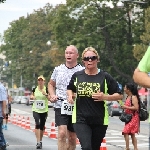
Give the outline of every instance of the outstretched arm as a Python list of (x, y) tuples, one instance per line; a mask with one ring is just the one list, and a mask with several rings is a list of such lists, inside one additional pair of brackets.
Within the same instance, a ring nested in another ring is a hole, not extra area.
[(137, 84), (147, 88), (150, 88), (150, 78), (147, 73), (141, 71), (137, 68), (138, 69), (135, 69), (133, 76), (134, 82), (137, 83)]

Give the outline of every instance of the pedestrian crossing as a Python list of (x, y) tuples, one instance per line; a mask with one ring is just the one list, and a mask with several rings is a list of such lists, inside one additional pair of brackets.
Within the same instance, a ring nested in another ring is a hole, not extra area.
[(29, 113), (29, 112), (18, 109), (12, 108), (12, 113), (10, 114), (19, 114), (30, 115), (32, 113)]
[[(125, 148), (125, 144), (124, 135), (123, 137), (122, 132), (116, 129), (116, 130), (109, 129), (109, 128), (108, 126), (108, 131), (107, 129), (105, 140), (106, 138), (106, 144), (108, 148), (108, 150), (111, 150), (112, 145), (114, 147), (115, 145), (116, 149), (116, 150), (120, 150)], [(141, 134), (138, 134), (137, 136), (136, 134), (138, 146), (139, 149), (137, 150), (149, 150), (149, 139), (148, 135)], [(32, 131), (34, 131), (35, 125), (34, 120), (32, 116), (32, 113), (28, 112), (18, 109), (12, 108), (12, 115), (15, 114), (24, 116), (28, 117), (27, 116), (31, 118), (30, 121), (31, 132)], [(55, 119), (50, 117), (52, 116), (49, 116), (46, 123), (46, 130), (47, 134), (44, 136), (48, 136), (49, 137), (51, 130), (51, 122), (56, 120), (53, 120)], [(133, 144), (132, 146), (131, 136), (130, 139), (130, 146), (131, 150), (133, 150)], [(56, 127), (55, 126), (56, 137), (58, 133), (58, 128)], [(55, 140), (57, 140), (56, 138)]]
[[(112, 145), (117, 147), (124, 148), (126, 147), (124, 137), (122, 134), (123, 133), (117, 130), (112, 130), (108, 129), (106, 133), (106, 141), (107, 145)], [(149, 150), (149, 137), (146, 135), (138, 134), (140, 135), (136, 135), (138, 146), (139, 149), (137, 150)], [(133, 147), (131, 137), (130, 138), (130, 148), (133, 149)]]

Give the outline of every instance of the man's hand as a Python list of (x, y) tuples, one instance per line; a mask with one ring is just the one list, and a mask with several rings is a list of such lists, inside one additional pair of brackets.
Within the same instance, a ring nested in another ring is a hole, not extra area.
[(53, 95), (50, 96), (50, 100), (53, 104), (54, 103), (57, 101), (58, 97), (59, 96)]

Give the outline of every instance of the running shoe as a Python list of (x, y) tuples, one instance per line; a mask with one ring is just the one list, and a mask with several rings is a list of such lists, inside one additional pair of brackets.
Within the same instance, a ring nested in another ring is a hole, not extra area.
[(42, 148), (42, 142), (40, 142), (41, 146), (41, 150)]
[(6, 126), (2, 125), (2, 129), (6, 128), (4, 127)]
[(37, 143), (36, 148), (37, 149), (42, 149), (41, 144), (42, 143)]
[(10, 145), (8, 144), (10, 143), (6, 142), (6, 147)]
[(0, 146), (0, 150), (6, 150), (6, 145), (2, 145), (4, 146)]

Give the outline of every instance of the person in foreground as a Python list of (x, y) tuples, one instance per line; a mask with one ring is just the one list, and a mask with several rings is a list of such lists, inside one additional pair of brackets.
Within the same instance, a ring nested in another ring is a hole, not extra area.
[(2, 150), (6, 150), (6, 145), (7, 147), (6, 142), (3, 134), (2, 127), (3, 120), (6, 116), (6, 107), (7, 93), (6, 89), (2, 83), (0, 81), (0, 149)]
[(77, 63), (77, 59), (79, 56), (78, 51), (76, 47), (72, 45), (69, 46), (68, 45), (65, 51), (65, 57), (66, 61), (65, 64), (62, 64), (56, 67), (55, 68), (51, 76), (51, 78), (48, 84), (48, 88), (50, 96), (50, 101), (54, 103), (55, 103), (55, 122), (58, 127), (58, 150), (75, 150), (76, 146), (76, 135), (74, 131), (71, 119), (73, 117), (70, 115), (64, 114), (62, 111), (64, 110), (63, 105), (63, 103), (66, 99), (67, 101), (67, 92), (66, 94), (67, 89), (67, 85), (68, 85), (72, 75), (74, 73), (77, 71), (81, 70), (84, 68), (79, 64)]
[(139, 130), (140, 125), (139, 114), (138, 114), (140, 98), (139, 97), (137, 87), (135, 84), (131, 83), (127, 83), (124, 88), (124, 92), (128, 95), (127, 96), (124, 106), (123, 104), (121, 107), (126, 110), (125, 111), (126, 113), (133, 114), (132, 117), (131, 121), (129, 123), (125, 123), (124, 130), (123, 128), (122, 135), (124, 135), (125, 140), (126, 144), (126, 149), (124, 150), (130, 150), (129, 147), (129, 135), (131, 135), (132, 141), (133, 147), (134, 145), (134, 150), (138, 150), (137, 145), (137, 140), (135, 136), (136, 133), (139, 133), (140, 129)]
[(33, 99), (34, 101), (32, 108), (33, 114), (33, 116), (35, 120), (35, 133), (37, 141), (36, 149), (42, 149), (42, 142), (43, 134), (45, 127), (45, 123), (47, 118), (48, 112), (48, 90), (47, 92), (46, 88), (44, 84), (45, 84), (45, 79), (42, 75), (38, 77), (38, 86), (32, 90), (32, 95), (31, 93), (30, 99)]
[(146, 88), (150, 88), (150, 76), (149, 78), (148, 73), (150, 73), (150, 46), (149, 46), (145, 54), (139, 63), (138, 67), (135, 69), (133, 76), (134, 82), (137, 83), (137, 84), (142, 86)]
[[(100, 59), (98, 54), (96, 50), (92, 47), (89, 47), (84, 50), (82, 54), (82, 58), (85, 68), (84, 70), (74, 73), (68, 86), (67, 85), (68, 102), (70, 103), (74, 103), (74, 107), (72, 117), (73, 126), (81, 145), (82, 149), (83, 150), (99, 150), (103, 139), (105, 136), (108, 125), (108, 117), (109, 117), (106, 104), (106, 100), (109, 101), (116, 101), (122, 99), (122, 95), (117, 83), (113, 78), (113, 77), (106, 72), (103, 71), (97, 68), (97, 65)], [(76, 93), (76, 95), (75, 102), (73, 99), (74, 93)]]

